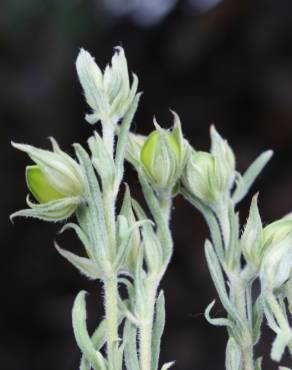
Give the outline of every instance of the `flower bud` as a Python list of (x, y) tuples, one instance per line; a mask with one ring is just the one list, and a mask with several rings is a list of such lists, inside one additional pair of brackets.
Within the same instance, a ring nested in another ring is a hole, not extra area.
[(77, 57), (76, 66), (79, 79), (84, 91), (85, 97), (88, 104), (92, 110), (91, 114), (86, 115), (85, 119), (90, 123), (93, 124), (100, 120), (105, 121), (111, 120), (113, 124), (124, 116), (137, 92), (138, 80), (135, 74), (133, 77), (133, 83), (131, 88), (130, 83), (127, 62), (123, 48), (117, 47), (115, 53), (112, 58), (111, 65), (107, 65), (104, 72), (104, 74), (95, 62), (93, 57), (86, 51), (82, 49)]
[(288, 280), (291, 275), (292, 267), (292, 237), (291, 233), (280, 242), (273, 244), (264, 254), (261, 266), (260, 275), (261, 280), (263, 285), (273, 289), (279, 288)]
[(28, 200), (28, 205), (34, 209), (30, 210), (19, 211), (14, 215), (25, 216), (30, 216), (53, 220), (54, 221), (63, 219), (69, 217), (76, 209), (84, 192), (84, 183), (82, 173), (79, 164), (59, 148), (58, 144), (51, 138), (53, 151), (42, 150), (29, 145), (12, 143), (15, 148), (27, 153), (36, 164), (26, 168), (26, 179), (27, 185), (30, 191), (39, 204), (34, 204)]
[(175, 118), (175, 124), (172, 131), (168, 131), (161, 128), (155, 123), (157, 129), (152, 132), (145, 141), (141, 151), (140, 160), (143, 166), (144, 172), (150, 184), (157, 190), (172, 189), (181, 175), (186, 162), (187, 150), (184, 140), (182, 137), (180, 123), (177, 115)]
[(220, 136), (216, 130), (214, 126), (211, 126), (210, 132), (211, 138), (211, 153), (215, 159), (216, 172), (215, 174), (216, 178), (217, 190), (222, 192), (226, 192), (230, 191), (233, 185), (235, 178), (235, 158), (234, 154), (227, 141)]
[(182, 180), (183, 184), (189, 192), (214, 209), (217, 203), (223, 195), (230, 191), (235, 178), (235, 162), (233, 153), (227, 142), (221, 138), (213, 126), (211, 128), (211, 153), (193, 150), (186, 165)]
[(258, 208), (257, 203), (257, 195), (255, 195), (252, 200), (248, 219), (243, 233), (240, 241), (241, 249), (246, 260), (251, 263), (257, 270), (260, 266), (262, 258), (263, 246), (263, 231), (261, 219)]
[(213, 155), (207, 152), (193, 150), (187, 163), (182, 179), (183, 184), (189, 192), (204, 202), (208, 204), (212, 204), (216, 202), (218, 196), (218, 192), (214, 186), (213, 180), (215, 175), (215, 159)]
[(267, 247), (272, 244), (280, 242), (288, 236), (292, 231), (292, 219), (288, 218), (283, 218), (281, 219), (276, 221), (266, 226), (263, 231), (263, 242), (265, 246), (266, 247)]
[(288, 280), (291, 275), (292, 267), (292, 220), (283, 218), (283, 219), (276, 221), (264, 228), (263, 233), (263, 245), (264, 251), (260, 274), (262, 283), (273, 289), (279, 288), (281, 286)]

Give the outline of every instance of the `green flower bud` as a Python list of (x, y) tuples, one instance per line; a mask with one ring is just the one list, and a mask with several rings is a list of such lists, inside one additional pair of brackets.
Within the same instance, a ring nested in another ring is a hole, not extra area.
[(27, 185), (30, 191), (39, 204), (35, 204), (28, 200), (27, 203), (31, 209), (16, 212), (13, 216), (27, 216), (36, 217), (47, 220), (54, 221), (65, 219), (75, 212), (77, 207), (80, 202), (84, 192), (84, 185), (83, 176), (79, 164), (59, 148), (55, 140), (51, 139), (53, 151), (42, 150), (29, 145), (12, 143), (15, 148), (27, 153), (36, 165), (26, 167), (26, 179)]
[(133, 74), (133, 83), (131, 88), (130, 83), (127, 62), (123, 48), (117, 47), (115, 53), (112, 58), (111, 65), (107, 65), (104, 72), (104, 74), (95, 62), (93, 57), (86, 51), (81, 49), (76, 62), (76, 67), (79, 79), (84, 91), (85, 97), (88, 104), (92, 110), (91, 114), (86, 115), (85, 119), (90, 123), (93, 124), (100, 120), (105, 121), (109, 120), (113, 123), (115, 123), (124, 116), (137, 92), (138, 82), (137, 76)]
[(190, 193), (198, 198), (205, 203), (210, 204), (215, 203), (218, 197), (218, 192), (214, 185), (214, 180), (216, 168), (215, 165), (215, 159), (213, 155), (207, 152), (193, 150), (187, 163), (182, 179), (183, 184)]
[(26, 179), (27, 185), (30, 191), (36, 200), (40, 203), (46, 203), (51, 201), (60, 199), (64, 197), (64, 195), (60, 193), (51, 186), (46, 178), (42, 172), (39, 166), (35, 165), (26, 167)]
[(213, 126), (211, 128), (211, 153), (193, 150), (186, 165), (182, 180), (183, 184), (189, 192), (211, 207), (215, 209), (217, 204), (231, 189), (233, 185), (235, 177), (235, 164), (234, 155), (228, 144), (217, 132)]
[(263, 246), (263, 231), (261, 219), (258, 208), (257, 203), (257, 195), (255, 195), (252, 200), (248, 219), (243, 233), (240, 241), (241, 249), (246, 260), (250, 263), (257, 269), (259, 269), (262, 260)]
[(215, 173), (217, 190), (223, 193), (230, 191), (233, 185), (235, 178), (235, 158), (234, 154), (227, 141), (220, 136), (216, 130), (214, 126), (211, 126), (210, 132), (211, 138), (211, 152), (215, 159), (216, 172)]
[(287, 218), (283, 218), (281, 219), (276, 221), (266, 226), (263, 231), (263, 242), (266, 247), (267, 247), (272, 244), (280, 242), (284, 239), (286, 238), (286, 236), (292, 232), (292, 219)]
[(292, 266), (292, 220), (283, 218), (283, 219), (276, 221), (264, 228), (263, 233), (263, 244), (264, 252), (261, 267), (260, 276), (262, 283), (272, 289), (280, 288), (291, 276)]
[(150, 184), (157, 190), (163, 190), (172, 189), (181, 175), (186, 162), (187, 150), (183, 137), (182, 139), (180, 124), (178, 117), (175, 115), (175, 125), (172, 131), (168, 131), (161, 128), (156, 124), (157, 128), (147, 138), (141, 150), (140, 159), (143, 166), (144, 172)]
[(271, 289), (275, 289), (280, 287), (288, 280), (291, 275), (292, 269), (292, 237), (291, 232), (286, 238), (274, 244), (269, 248), (265, 251), (261, 265), (260, 276), (262, 284), (266, 287), (268, 287)]

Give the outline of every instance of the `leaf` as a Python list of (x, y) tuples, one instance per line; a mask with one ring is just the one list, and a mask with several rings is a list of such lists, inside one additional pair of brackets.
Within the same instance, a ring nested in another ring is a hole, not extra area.
[(163, 291), (160, 291), (160, 292), (156, 301), (155, 310), (155, 317), (153, 325), (152, 338), (152, 370), (157, 370), (159, 361), (160, 349), (161, 338), (164, 330), (165, 324), (165, 300)]
[(96, 280), (97, 279), (101, 278), (101, 273), (100, 271), (94, 262), (87, 258), (78, 256), (71, 252), (63, 249), (58, 246), (55, 242), (55, 247), (60, 254), (66, 259), (83, 274), (90, 279)]
[(273, 151), (269, 150), (261, 154), (250, 166), (246, 171), (238, 184), (232, 196), (233, 200), (235, 204), (241, 201), (245, 196), (248, 192), (250, 188), (259, 174), (263, 169), (272, 156), (273, 155)]
[(229, 320), (225, 318), (212, 318), (210, 317), (210, 313), (215, 304), (216, 301), (214, 299), (207, 307), (204, 314), (207, 321), (211, 324), (215, 326), (228, 326), (232, 328), (234, 327), (233, 323)]
[(219, 296), (221, 302), (223, 306), (231, 317), (237, 324), (241, 330), (247, 329), (242, 319), (238, 313), (236, 309), (230, 301), (226, 290), (225, 283), (220, 265), (217, 257), (209, 240), (207, 240), (205, 244), (205, 253), (208, 265), (211, 275), (213, 281)]
[(253, 306), (252, 315), (252, 322), (253, 336), (253, 340), (254, 346), (259, 341), (261, 333), (261, 326), (263, 319), (263, 304), (261, 296), (259, 296)]
[(89, 257), (93, 257), (93, 249), (90, 241), (88, 237), (85, 233), (81, 228), (80, 226), (74, 223), (66, 223), (59, 232), (60, 234), (67, 230), (72, 229), (73, 229), (82, 243), (85, 248), (86, 252)]
[(230, 201), (228, 205), (228, 215), (230, 227), (230, 235), (229, 242), (228, 242), (226, 254), (227, 266), (232, 270), (239, 265), (240, 265), (240, 260), (241, 252), (238, 240), (239, 238), (239, 217), (238, 213), (235, 213), (233, 203)]
[(79, 347), (82, 352), (87, 360), (92, 366), (94, 370), (106, 370), (106, 366), (105, 361), (102, 355), (99, 351), (96, 351), (91, 340), (88, 333), (86, 325), (86, 314), (85, 291), (80, 291), (77, 296), (74, 302), (72, 312), (72, 316), (73, 328), (76, 340)]
[(139, 370), (140, 368), (139, 362), (137, 354), (137, 329), (130, 321), (126, 320), (124, 326), (123, 341), (125, 344), (125, 363), (127, 370)]
[(84, 175), (86, 195), (88, 199), (88, 206), (90, 215), (91, 229), (91, 236), (93, 239), (95, 251), (95, 257), (103, 261), (108, 259), (108, 237), (106, 229), (104, 214), (104, 210), (100, 188), (98, 181), (96, 177), (89, 157), (86, 151), (78, 144), (73, 144), (77, 155)]
[[(117, 174), (116, 175), (116, 187), (118, 188), (122, 179), (124, 170), (124, 162), (125, 158), (128, 139), (128, 135), (131, 123), (136, 112), (141, 94), (137, 94), (133, 100), (127, 112), (122, 121), (118, 135), (118, 139), (116, 149), (116, 153), (115, 162)], [(138, 76), (134, 75), (133, 87), (137, 90), (138, 81), (137, 77)]]
[[(104, 319), (99, 325), (98, 327), (94, 332), (91, 338), (94, 347), (98, 352), (106, 342), (106, 333), (107, 327), (106, 322)], [(82, 356), (80, 366), (80, 370), (90, 370), (91, 367), (83, 354)]]
[(213, 244), (216, 249), (216, 253), (217, 253), (220, 260), (222, 261), (224, 258), (225, 251), (224, 251), (222, 239), (221, 232), (217, 219), (215, 215), (211, 209), (203, 204), (198, 198), (190, 194), (185, 188), (181, 188), (181, 193), (187, 201), (188, 201), (196, 208), (201, 212), (205, 219), (209, 228), (211, 233), (211, 237)]
[[(144, 243), (145, 255), (146, 261), (149, 272), (159, 273), (163, 267), (162, 247), (155, 233), (154, 233), (152, 225), (143, 223), (145, 224), (142, 227), (143, 245)], [(135, 211), (140, 222), (147, 220), (147, 217), (140, 205), (134, 200), (132, 200)]]
[(174, 365), (175, 361), (171, 361), (171, 362), (166, 363), (162, 366), (161, 370), (167, 370), (172, 366)]
[(136, 229), (142, 226), (142, 228), (145, 223), (150, 223), (153, 221), (145, 219), (147, 220), (136, 221), (129, 229), (128, 229), (124, 238), (119, 246), (118, 252), (114, 263), (115, 269), (121, 269), (124, 265), (129, 254), (129, 247), (131, 247), (130, 243), (132, 234), (134, 233)]
[(113, 160), (100, 135), (96, 132), (94, 132), (94, 136), (91, 136), (88, 141), (89, 147), (91, 151), (92, 155), (92, 162), (98, 173), (102, 182), (103, 188), (104, 189), (108, 187), (112, 187), (115, 175), (115, 165)]
[(9, 217), (11, 221), (16, 217), (30, 217), (39, 219), (44, 221), (48, 221), (55, 222), (64, 220), (70, 217), (75, 211), (80, 200), (79, 197), (68, 197), (57, 200), (54, 200), (47, 203), (39, 204), (34, 203), (30, 201), (29, 197), (25, 200), (30, 208), (18, 211), (14, 213)]
[(281, 330), (274, 341), (272, 346), (271, 355), (272, 360), (279, 362), (281, 359), (284, 353), (286, 347), (292, 339), (292, 331), (291, 329), (289, 330)]
[(139, 180), (141, 184), (144, 196), (146, 200), (148, 206), (153, 216), (158, 229), (158, 235), (160, 239), (161, 244), (163, 247), (164, 262), (166, 266), (167, 265), (171, 257), (173, 250), (173, 243), (171, 235), (168, 224), (163, 215), (161, 209), (160, 205), (152, 189), (145, 178), (145, 176), (139, 170)]

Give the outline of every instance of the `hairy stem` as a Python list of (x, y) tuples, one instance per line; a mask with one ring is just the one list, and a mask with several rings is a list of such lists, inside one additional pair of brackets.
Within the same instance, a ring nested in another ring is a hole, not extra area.
[(146, 295), (145, 301), (146, 299), (144, 314), (141, 320), (140, 331), (139, 335), (140, 339), (140, 370), (151, 370), (152, 352), (152, 332), (154, 316), (157, 287), (158, 283), (157, 283), (156, 279), (149, 277), (146, 282), (146, 287), (145, 291)]
[(110, 189), (104, 189), (104, 194), (103, 198), (105, 215), (105, 219), (108, 233), (109, 243), (109, 250), (111, 258), (113, 259), (115, 255), (116, 251), (116, 229), (115, 208), (115, 197), (116, 199), (114, 192)]
[(118, 284), (116, 275), (112, 275), (104, 280), (105, 305), (105, 312), (107, 327), (107, 348), (108, 358), (110, 358), (112, 354), (114, 342), (115, 344), (118, 340)]
[(252, 328), (250, 324), (250, 320), (247, 309), (248, 302), (246, 297), (251, 293), (246, 291), (246, 287), (244, 283), (240, 277), (234, 282), (232, 284), (232, 289), (234, 293), (233, 298), (234, 303), (243, 319), (246, 323), (247, 331), (242, 335), (242, 339), (241, 343), (238, 343), (241, 351), (243, 370), (254, 370), (255, 368), (254, 362)]

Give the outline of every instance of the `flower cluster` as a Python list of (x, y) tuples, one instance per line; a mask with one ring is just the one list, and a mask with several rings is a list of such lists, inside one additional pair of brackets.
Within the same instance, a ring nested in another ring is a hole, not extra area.
[[(28, 208), (14, 213), (11, 217), (22, 216), (66, 223), (61, 230), (73, 229), (83, 244), (86, 256), (82, 257), (56, 246), (58, 252), (88, 278), (102, 281), (104, 288), (104, 303), (105, 317), (91, 337), (86, 326), (85, 292), (81, 291), (75, 299), (72, 313), (74, 334), (82, 355), (80, 369), (111, 370), (158, 370), (160, 343), (165, 321), (165, 303), (163, 291), (159, 291), (159, 285), (172, 256), (173, 243), (169, 224), (173, 198), (180, 194), (202, 213), (210, 229), (210, 240), (206, 240), (205, 253), (209, 270), (220, 300), (227, 316), (223, 318), (212, 318), (210, 312), (215, 302), (211, 302), (205, 312), (206, 319), (213, 325), (228, 327), (228, 341), (226, 349), (226, 370), (262, 370), (261, 358), (254, 358), (254, 347), (260, 339), (261, 327), (264, 317), (276, 336), (272, 346), (271, 358), (279, 362), (287, 347), (292, 355), (292, 330), (289, 319), (292, 309), (292, 219), (289, 215), (264, 227), (258, 207), (258, 194), (253, 197), (245, 226), (241, 229), (237, 205), (245, 196), (272, 155), (271, 151), (265, 152), (256, 159), (242, 176), (236, 169), (235, 154), (226, 140), (211, 126), (211, 147), (209, 151), (195, 150), (183, 136), (181, 122), (177, 114), (173, 112), (173, 127), (169, 130), (162, 128), (154, 118), (154, 131), (147, 136), (130, 133), (130, 126), (139, 103), (138, 80), (134, 74), (131, 87), (126, 57), (122, 48), (117, 47), (110, 63), (103, 72), (88, 52), (82, 49), (77, 58), (76, 67), (86, 100), (92, 111), (84, 118), (91, 124), (101, 121), (101, 133), (96, 130), (88, 140), (89, 153), (79, 144), (73, 144), (77, 160), (65, 153), (53, 138), (51, 151), (24, 144), (12, 143), (13, 147), (27, 154), (34, 163), (25, 168), (27, 186), (35, 201), (27, 198)], [(132, 196), (128, 185), (124, 192), (121, 207), (118, 198), (124, 173), (124, 160), (129, 161), (136, 169), (149, 212), (149, 216)], [(257, 280), (260, 284), (260, 293), (252, 288)], [(122, 284), (126, 287), (127, 297), (119, 291)], [(161, 370), (167, 370), (174, 362), (162, 365)], [(66, 221), (75, 216), (76, 223)], [(101, 350), (105, 344), (106, 351)]]

